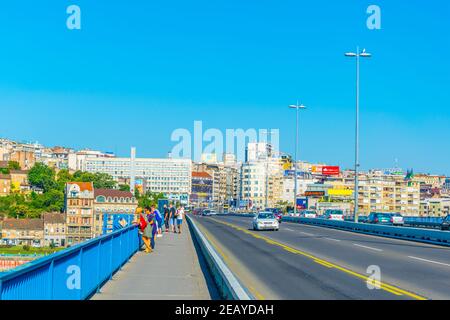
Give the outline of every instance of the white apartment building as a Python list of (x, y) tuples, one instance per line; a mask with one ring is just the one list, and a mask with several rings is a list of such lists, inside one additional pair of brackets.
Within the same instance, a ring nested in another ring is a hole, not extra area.
[(86, 171), (86, 161), (87, 159), (98, 158), (113, 158), (116, 156), (110, 153), (105, 153), (100, 151), (87, 149), (86, 149), (76, 152), (72, 152), (68, 154), (68, 169), (71, 171)]
[[(281, 200), (293, 204), (294, 202), (295, 181), (293, 176), (283, 176), (283, 186)], [(307, 177), (299, 176), (297, 178), (297, 196), (303, 195), (307, 189), (309, 185), (315, 184), (319, 180)]]
[[(174, 200), (177, 196), (182, 196), (186, 197), (191, 191), (191, 181), (192, 161), (189, 159), (168, 159), (146, 158), (134, 158), (134, 174), (137, 180), (142, 180), (144, 190), (159, 193), (163, 193)], [(85, 171), (94, 173), (97, 172), (110, 174), (115, 180), (131, 178), (132, 174), (132, 162), (131, 158), (86, 157), (85, 161)]]
[(275, 207), (278, 202), (281, 201), (283, 190), (283, 172), (281, 162), (276, 158), (268, 158), (268, 159), (243, 163), (241, 171), (241, 200), (251, 200), (254, 207), (260, 208), (269, 207)]

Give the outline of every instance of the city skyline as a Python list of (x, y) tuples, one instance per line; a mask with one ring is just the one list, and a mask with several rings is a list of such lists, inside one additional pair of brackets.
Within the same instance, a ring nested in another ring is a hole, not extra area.
[[(103, 153), (106, 155), (118, 158), (130, 158), (132, 145), (130, 146), (128, 154), (118, 154), (110, 150), (105, 150), (97, 148), (83, 147), (77, 148), (67, 145), (46, 145), (38, 141), (16, 140), (0, 136), (0, 140), (3, 139), (11, 141), (20, 144), (37, 144), (41, 145), (45, 148), (51, 148), (60, 147), (69, 149), (73, 149), (75, 153), (88, 150)], [(410, 171), (415, 174), (422, 174), (436, 176), (449, 176), (448, 174), (429, 171), (418, 171), (414, 168), (404, 167), (400, 166), (396, 160), (392, 166), (384, 167), (373, 167), (362, 170), (362, 173), (372, 171), (382, 171), (386, 172), (390, 171), (399, 173), (394, 169), (400, 169), (405, 176)], [(216, 156), (209, 160), (204, 159), (203, 155), (208, 156), (210, 153), (203, 153), (200, 160), (196, 161), (192, 158), (173, 158), (176, 159), (190, 159), (194, 163), (223, 163), (223, 157), (221, 157), (227, 153), (220, 155), (216, 153), (212, 153), (212, 154)], [(343, 166), (339, 163), (332, 163), (328, 161), (310, 161), (303, 159), (298, 159), (298, 163), (305, 163), (321, 165), (335, 165), (340, 167), (340, 170), (353, 171), (354, 169), (351, 165), (348, 167)], [(136, 154), (136, 159), (169, 159), (169, 153), (164, 156), (158, 157), (151, 157), (140, 155), (139, 150), (135, 150)], [(281, 155), (284, 154), (293, 157), (293, 155), (287, 153), (282, 150), (273, 150)], [(246, 161), (240, 161), (236, 158), (235, 160), (239, 163), (243, 163)], [(235, 156), (236, 156), (236, 153), (230, 153)]]
[(130, 145), (135, 145), (141, 157), (166, 157), (174, 144), (170, 139), (171, 132), (179, 128), (192, 128), (194, 120), (202, 120), (207, 128), (218, 128), (224, 132), (226, 128), (280, 128), (280, 150), (293, 154), (295, 122), (287, 106), (298, 100), (308, 106), (308, 110), (301, 114), (299, 159), (312, 162), (328, 162), (348, 168), (353, 167), (354, 117), (354, 64), (344, 57), (344, 52), (355, 50), (357, 45), (367, 48), (374, 56), (370, 61), (363, 61), (361, 71), (361, 164), (363, 169), (393, 167), (398, 159), (398, 166), (422, 172), (450, 175), (449, 152), (445, 147), (449, 140), (450, 98), (448, 93), (450, 68), (446, 61), (450, 48), (446, 31), (450, 25), (445, 13), (450, 5), (445, 0), (426, 5), (406, 6), (399, 1), (377, 1), (382, 13), (382, 30), (369, 30), (366, 26), (368, 2), (350, 1), (344, 4), (287, 2), (262, 6), (234, 1), (216, 4), (198, 1), (187, 4), (176, 1), (177, 11), (172, 10), (173, 4), (137, 2), (131, 9), (122, 4), (76, 1), (82, 12), (82, 30), (68, 30), (65, 23), (67, 3), (57, 4), (43, 0), (39, 6), (26, 6), (31, 0), (6, 4), (0, 15), (1, 36), (7, 49), (0, 53), (3, 71), (0, 75), (0, 102), (8, 112), (10, 120), (2, 124), (1, 135), (16, 140), (36, 140), (46, 145), (65, 145), (77, 148), (86, 147), (128, 155)]

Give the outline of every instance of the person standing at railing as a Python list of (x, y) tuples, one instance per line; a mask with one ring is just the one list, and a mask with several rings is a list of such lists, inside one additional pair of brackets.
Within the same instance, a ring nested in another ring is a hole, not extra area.
[(143, 241), (145, 246), (145, 252), (147, 253), (151, 253), (152, 251), (151, 243), (152, 231), (152, 227), (148, 220), (146, 215), (142, 212), (142, 208), (137, 208), (136, 212), (139, 213), (139, 232), (142, 236)]

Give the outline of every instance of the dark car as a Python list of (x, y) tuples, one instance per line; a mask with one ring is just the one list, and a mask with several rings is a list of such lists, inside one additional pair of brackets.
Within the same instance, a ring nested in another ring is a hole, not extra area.
[(367, 223), (376, 224), (392, 225), (391, 214), (385, 213), (377, 213), (371, 212), (367, 219)]
[(441, 224), (441, 230), (450, 230), (450, 215), (447, 215), (443, 220)]
[(268, 212), (272, 212), (275, 216), (279, 223), (283, 222), (282, 221), (283, 214), (281, 209), (277, 208), (266, 208), (265, 211)]

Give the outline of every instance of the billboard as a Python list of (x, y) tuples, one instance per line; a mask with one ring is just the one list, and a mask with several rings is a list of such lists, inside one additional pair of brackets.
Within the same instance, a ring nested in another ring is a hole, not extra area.
[(297, 209), (304, 210), (302, 209), (307, 209), (308, 207), (308, 199), (306, 198), (297, 198), (296, 201)]
[(340, 167), (338, 166), (323, 166), (322, 169), (322, 175), (339, 175), (340, 173)]
[(347, 189), (329, 189), (328, 191), (328, 195), (331, 196), (352, 196), (353, 194), (353, 190)]
[(325, 191), (306, 191), (305, 194), (305, 196), (317, 197), (321, 197), (325, 196)]

